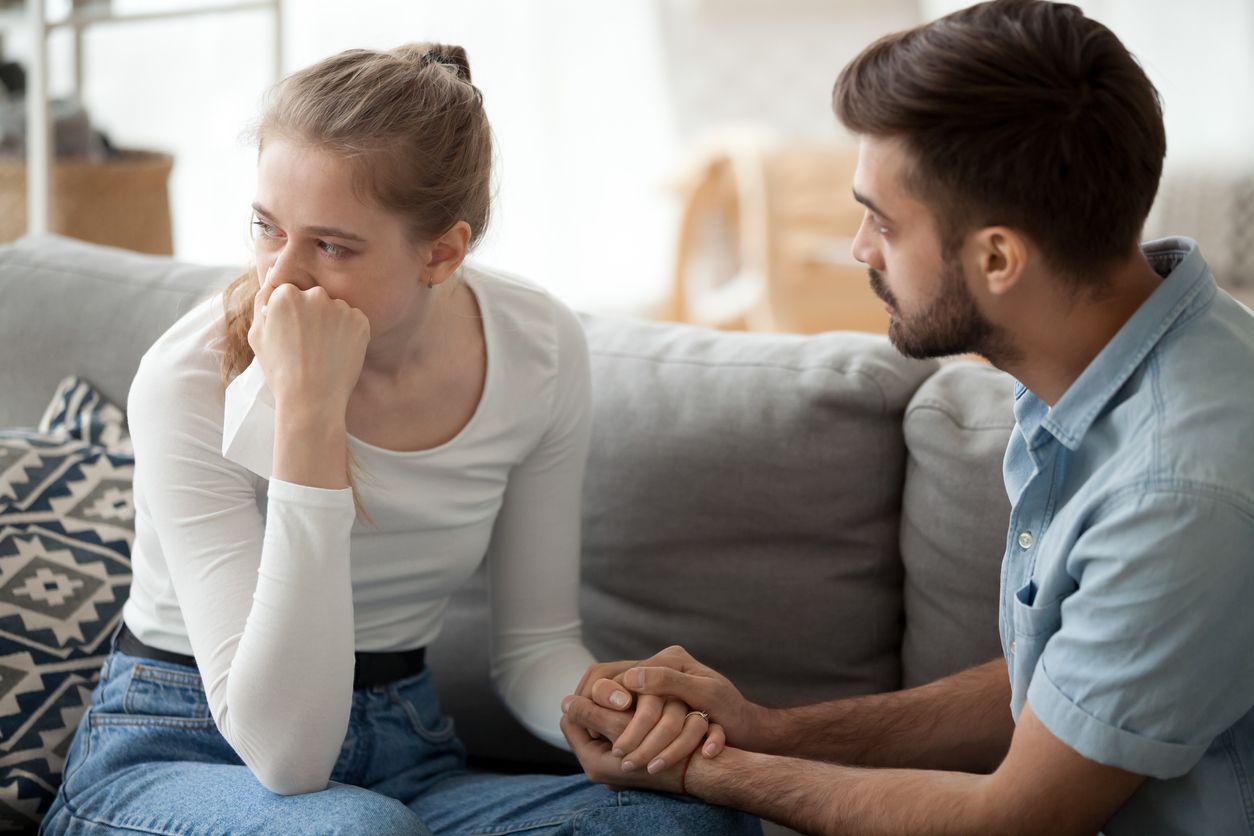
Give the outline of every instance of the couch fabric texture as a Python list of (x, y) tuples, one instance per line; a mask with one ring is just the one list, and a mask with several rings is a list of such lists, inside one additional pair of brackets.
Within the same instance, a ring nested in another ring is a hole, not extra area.
[[(585, 316), (594, 373), (594, 435), (583, 497), (584, 551), (581, 603), (587, 644), (599, 658), (642, 658), (676, 642), (730, 676), (748, 696), (773, 705), (794, 704), (916, 685), (997, 656), (997, 587), (1009, 505), (1000, 481), (1000, 461), (1013, 422), (1010, 378), (982, 364), (907, 361), (882, 337), (848, 333), (803, 336), (727, 333), (665, 323)], [(179, 316), (232, 278), (239, 268), (198, 267), (46, 235), (0, 248), (0, 427), (34, 427), (63, 378), (77, 375), (122, 406), (141, 353)], [(473, 756), (517, 769), (571, 769), (573, 758), (528, 736), (492, 695), (487, 670), (487, 613), (481, 572), (450, 603), (443, 632), (428, 654), (443, 702)], [(0, 724), (30, 713), (34, 671), (13, 682), (0, 677)], [(23, 623), (21, 605), (3, 597), (8, 574), (0, 576), (0, 625)], [(0, 667), (20, 648), (23, 628), (0, 631)], [(13, 740), (0, 740), (0, 789), (11, 779)], [(128, 563), (110, 577), (128, 580)]]

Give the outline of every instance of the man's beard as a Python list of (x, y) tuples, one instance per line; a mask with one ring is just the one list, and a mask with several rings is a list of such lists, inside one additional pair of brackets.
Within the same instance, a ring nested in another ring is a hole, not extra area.
[(926, 308), (907, 320), (880, 272), (873, 268), (868, 269), (872, 292), (893, 307), (895, 314), (888, 327), (888, 338), (903, 355), (922, 361), (930, 357), (945, 357), (969, 352), (984, 356), (996, 366), (1018, 354), (1003, 330), (984, 318), (963, 274), (961, 260), (947, 257), (940, 267), (940, 290)]
[(896, 349), (907, 357), (922, 359), (977, 352), (996, 364), (1014, 354), (1014, 350), (1003, 332), (983, 316), (966, 284), (961, 264), (958, 259), (946, 259), (943, 263), (940, 276), (940, 291), (927, 307), (907, 320), (880, 273), (873, 268), (869, 270), (871, 288), (876, 295), (893, 307), (896, 312), (890, 323), (888, 337)]

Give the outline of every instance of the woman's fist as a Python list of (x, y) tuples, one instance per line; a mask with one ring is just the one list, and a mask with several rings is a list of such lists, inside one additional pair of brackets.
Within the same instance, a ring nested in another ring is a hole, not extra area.
[(292, 284), (272, 281), (269, 273), (255, 297), (253, 321), (247, 339), (261, 365), (267, 385), (278, 404), (327, 407), (343, 412), (360, 375), (370, 337), (370, 324), (365, 314), (341, 300), (333, 299), (321, 286), (303, 290)]

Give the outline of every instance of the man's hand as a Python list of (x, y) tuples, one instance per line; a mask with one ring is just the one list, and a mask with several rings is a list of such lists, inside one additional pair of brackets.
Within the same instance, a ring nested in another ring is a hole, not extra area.
[[(630, 700), (630, 692), (637, 693), (642, 704), (646, 696), (671, 698), (709, 714), (711, 723), (722, 728), (717, 736), (713, 734), (703, 753), (708, 757), (717, 755), (725, 743), (750, 750), (758, 748), (767, 712), (763, 707), (749, 702), (727, 678), (696, 660), (683, 648), (677, 645), (667, 648), (651, 658), (624, 669), (611, 679), (591, 682), (592, 698), (602, 707), (614, 708), (622, 698), (615, 695), (621, 694)], [(645, 738), (647, 720), (637, 711), (637, 719), (625, 731), (622, 741), (629, 746)]]
[[(682, 760), (656, 771), (640, 770), (624, 773), (621, 767), (621, 759), (612, 754), (610, 744), (602, 739), (593, 739), (581, 720), (574, 719), (569, 711), (561, 720), (561, 729), (588, 778), (593, 782), (608, 785), (611, 789), (634, 788), (676, 793), (682, 792), (682, 775), (686, 761)], [(597, 711), (609, 711), (588, 703), (584, 698), (574, 697)]]
[[(621, 761), (620, 770), (627, 773), (643, 767), (652, 772), (657, 772), (688, 756), (707, 736), (706, 757), (715, 756), (724, 744), (725, 735), (721, 727), (696, 714), (683, 701), (655, 695), (635, 696), (620, 685), (621, 673), (639, 664), (636, 660), (591, 665), (579, 684), (575, 696), (586, 698), (575, 705), (574, 718), (589, 716), (584, 725), (594, 740), (604, 734), (612, 743), (611, 754)], [(619, 718), (609, 723), (605, 714), (599, 718), (589, 711), (597, 706), (619, 712)], [(563, 710), (567, 711), (572, 699), (563, 701)], [(635, 703), (635, 713), (626, 713)]]
[(721, 749), (725, 740), (724, 731), (716, 724), (712, 724), (698, 712), (690, 711), (686, 705), (676, 700), (667, 700), (660, 717), (649, 725), (651, 729), (639, 745), (627, 750), (619, 748), (629, 726), (635, 723), (640, 714), (639, 709), (634, 716), (604, 707), (584, 697), (573, 695), (563, 701), (564, 720), (578, 724), (592, 740), (601, 736), (614, 742), (605, 746), (621, 775), (636, 772), (641, 764), (647, 764), (645, 771), (651, 774), (659, 773), (678, 763), (684, 762), (707, 737), (716, 744), (703, 751), (704, 757), (711, 757)]

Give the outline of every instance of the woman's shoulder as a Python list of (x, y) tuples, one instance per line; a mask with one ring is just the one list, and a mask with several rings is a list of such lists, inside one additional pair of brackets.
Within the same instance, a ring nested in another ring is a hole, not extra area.
[(219, 400), (225, 387), (221, 384), (220, 366), (225, 344), (224, 316), (222, 294), (218, 292), (203, 300), (185, 313), (162, 334), (142, 356), (129, 395), (130, 402), (153, 394), (164, 398)]
[(526, 353), (529, 349), (554, 361), (572, 352), (587, 352), (582, 325), (577, 314), (548, 290), (531, 280), (510, 272), (477, 264), (466, 264), (467, 280), (477, 295), (486, 330), (490, 328), (492, 337), (507, 345), (509, 351)]

